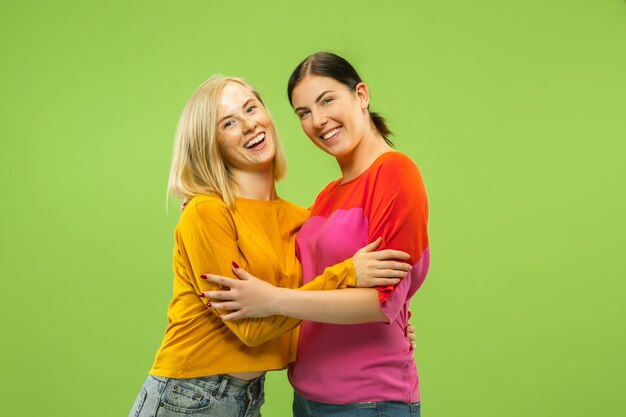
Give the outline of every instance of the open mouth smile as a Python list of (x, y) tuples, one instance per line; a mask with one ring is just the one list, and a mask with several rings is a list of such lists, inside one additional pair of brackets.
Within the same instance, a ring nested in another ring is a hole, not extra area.
[(251, 149), (255, 148), (259, 146), (264, 142), (266, 135), (263, 131), (256, 136), (244, 144), (245, 149)]
[(338, 133), (342, 130), (342, 126), (340, 126), (338, 127), (333, 129), (320, 136), (321, 139), (325, 141), (329, 140), (337, 136)]

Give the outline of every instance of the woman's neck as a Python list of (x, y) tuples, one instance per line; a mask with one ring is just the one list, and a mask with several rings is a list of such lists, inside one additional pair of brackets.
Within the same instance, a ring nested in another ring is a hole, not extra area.
[(382, 136), (375, 130), (368, 132), (355, 148), (347, 155), (342, 158), (337, 158), (342, 174), (342, 183), (348, 182), (357, 177), (370, 167), (373, 162), (382, 154), (394, 150), (384, 140)]
[(231, 172), (237, 185), (235, 193), (236, 196), (248, 199), (269, 201), (277, 199), (273, 169), (261, 171), (241, 171), (231, 170)]

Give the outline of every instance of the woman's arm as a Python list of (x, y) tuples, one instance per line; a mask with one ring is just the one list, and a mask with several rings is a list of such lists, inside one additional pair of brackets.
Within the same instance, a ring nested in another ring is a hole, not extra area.
[(380, 310), (378, 299), (378, 292), (372, 288), (356, 288), (336, 290), (316, 291), (310, 291), (275, 287), (268, 283), (253, 276), (245, 270), (233, 267), (233, 271), (240, 279), (234, 280), (221, 276), (206, 274), (206, 280), (225, 287), (229, 287), (230, 291), (208, 291), (203, 294), (211, 300), (211, 305), (216, 308), (224, 310), (237, 310), (221, 317), (224, 321), (236, 320), (246, 317), (265, 317), (275, 315), (287, 316), (305, 320), (336, 324), (354, 324), (370, 322), (387, 322), (387, 318)]
[[(414, 265), (407, 278), (402, 280), (399, 284), (378, 288), (377, 303), (372, 303), (367, 289), (351, 293), (346, 290), (306, 294), (299, 294), (283, 289), (273, 290), (272, 286), (251, 276), (245, 272), (235, 271), (242, 281), (235, 283), (224, 282), (221, 277), (210, 276), (210, 280), (232, 288), (230, 292), (222, 293), (213, 291), (205, 294), (213, 300), (218, 300), (217, 305), (226, 310), (236, 310), (224, 317), (232, 320), (245, 317), (261, 317), (272, 314), (287, 314), (307, 320), (339, 324), (352, 324), (370, 321), (391, 322), (406, 308), (406, 302), (419, 287), (423, 281), (429, 266), (428, 236), (426, 227), (428, 211), (426, 194), (420, 174), (413, 162), (403, 155), (395, 163), (380, 167), (371, 197), (371, 206), (368, 214), (370, 222), (369, 233), (371, 239), (381, 235), (383, 248), (400, 248), (410, 254), (410, 263)], [(350, 312), (347, 307), (355, 309)]]
[[(387, 285), (396, 285), (410, 270), (410, 265), (392, 259), (408, 259), (410, 254), (389, 249), (375, 252), (382, 239), (379, 238), (359, 250), (352, 258), (326, 269), (324, 273), (298, 289), (280, 288), (272, 285), (251, 275), (235, 263), (232, 264), (233, 272), (241, 280), (237, 281), (226, 277), (206, 273), (202, 277), (208, 281), (230, 289), (229, 291), (210, 291), (201, 293), (202, 297), (209, 298), (211, 307), (223, 310), (239, 310), (234, 313), (222, 315), (222, 319), (227, 321), (247, 317), (265, 317), (275, 315), (287, 316), (299, 319), (336, 324), (354, 324), (370, 322), (386, 322), (388, 318), (380, 311), (377, 291), (372, 288), (353, 288), (342, 291), (335, 278), (354, 266), (354, 273), (356, 284), (361, 287)], [(214, 300), (231, 300), (226, 303), (215, 302)]]
[(334, 324), (356, 324), (374, 322), (387, 322), (387, 318), (381, 311), (379, 307), (377, 290), (372, 288), (354, 288), (342, 290), (316, 291), (302, 291), (279, 288), (280, 292), (276, 293), (275, 304), (276, 314), (284, 315), (305, 320)]
[[(208, 271), (225, 276), (227, 286), (233, 282), (236, 276), (231, 268), (230, 261), (243, 266), (247, 263), (242, 257), (238, 247), (236, 230), (230, 214), (222, 202), (216, 199), (207, 198), (203, 200), (190, 203), (185, 209), (176, 236), (179, 249), (183, 251), (189, 261), (187, 275), (197, 294), (221, 288), (209, 280), (204, 280), (202, 274)], [(356, 285), (388, 285), (398, 281), (396, 277), (405, 275), (410, 266), (401, 262), (387, 261), (386, 258), (408, 258), (408, 254), (390, 250), (374, 252), (380, 242), (375, 242), (357, 252), (354, 258), (328, 268), (318, 277), (302, 288), (308, 290), (322, 290), (342, 288)], [(298, 316), (292, 317), (271, 314), (264, 316), (235, 321), (224, 321), (225, 325), (246, 345), (255, 346), (277, 337), (291, 330), (301, 322)], [(228, 312), (220, 306), (208, 302), (209, 310), (220, 319), (226, 317)], [(273, 288), (271, 284), (261, 281)]]
[[(198, 200), (192, 200), (184, 210), (176, 232), (177, 249), (181, 259), (187, 260), (176, 267), (179, 275), (185, 276), (193, 288), (191, 290), (196, 294), (209, 290), (216, 290), (220, 287), (201, 278), (201, 274), (207, 271), (212, 271), (227, 276), (234, 276), (229, 264), (224, 261), (226, 259), (234, 261), (243, 266), (247, 265), (237, 246), (237, 233), (232, 218), (225, 205), (218, 198), (198, 197)], [(293, 329), (299, 324), (300, 320), (283, 316), (272, 316), (263, 318), (251, 318), (234, 322), (224, 322), (228, 329), (240, 339), (246, 346), (256, 346), (281, 335)], [(208, 310), (218, 320), (225, 311), (212, 307)], [(204, 302), (198, 296), (197, 303)]]
[(298, 289), (307, 291), (322, 290), (329, 290), (353, 287), (366, 288), (394, 285), (398, 284), (402, 278), (406, 277), (411, 268), (407, 262), (410, 256), (408, 253), (391, 249), (377, 250), (383, 239), (379, 238), (358, 250), (353, 257), (325, 269), (323, 273)]

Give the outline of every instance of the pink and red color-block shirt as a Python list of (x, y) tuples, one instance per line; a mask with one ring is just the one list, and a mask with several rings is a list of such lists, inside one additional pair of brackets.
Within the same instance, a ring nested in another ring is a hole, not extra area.
[(408, 276), (394, 287), (378, 288), (381, 311), (387, 316), (389, 323), (373, 323), (354, 325), (335, 325), (306, 321), (302, 323), (296, 363), (290, 365), (289, 378), (296, 391), (304, 398), (315, 401), (337, 404), (373, 401), (401, 401), (406, 403), (419, 401), (418, 375), (410, 344), (405, 335), (410, 300), (425, 279), (430, 261), (427, 227), (428, 209), (426, 193), (420, 173), (412, 160), (403, 154), (389, 151), (377, 158), (369, 168), (355, 179), (342, 184), (341, 179), (332, 182), (320, 193), (311, 209), (311, 215), (297, 235), (296, 246), (297, 255), (302, 265), (304, 284), (321, 274), (326, 268), (353, 256), (356, 251), (379, 237), (383, 239), (379, 249), (389, 248), (409, 252), (412, 269)]

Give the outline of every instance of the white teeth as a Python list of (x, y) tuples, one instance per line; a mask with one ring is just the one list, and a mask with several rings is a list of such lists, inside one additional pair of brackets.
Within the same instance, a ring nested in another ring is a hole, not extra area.
[(250, 148), (260, 142), (265, 139), (265, 133), (262, 133), (257, 136), (249, 141), (243, 146), (246, 148)]
[(336, 135), (341, 129), (341, 126), (330, 131), (324, 135), (323, 134), (322, 139), (327, 140)]

